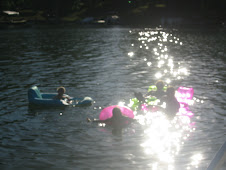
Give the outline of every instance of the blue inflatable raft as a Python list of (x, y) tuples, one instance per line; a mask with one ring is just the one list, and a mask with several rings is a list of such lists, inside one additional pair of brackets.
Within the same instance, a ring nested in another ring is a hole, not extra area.
[(71, 105), (76, 106), (83, 106), (92, 105), (93, 101), (93, 99), (89, 97), (81, 98), (71, 98), (72, 102), (73, 103), (68, 103), (68, 102), (64, 100), (54, 99), (54, 97), (58, 94), (56, 93), (41, 93), (37, 86), (32, 86), (28, 91), (28, 100), (30, 105), (44, 106), (49, 107), (58, 107)]

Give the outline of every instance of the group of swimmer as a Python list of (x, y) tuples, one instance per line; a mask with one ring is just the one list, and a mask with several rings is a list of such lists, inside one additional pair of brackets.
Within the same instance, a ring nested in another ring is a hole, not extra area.
[[(156, 106), (154, 106), (158, 108), (158, 110), (160, 110), (164, 112), (168, 115), (171, 116), (175, 115), (178, 111), (180, 107), (180, 105), (175, 96), (175, 88), (171, 86), (167, 87), (166, 92), (162, 89), (164, 89), (164, 83), (162, 80), (158, 80), (156, 83), (157, 90), (155, 91), (151, 91), (144, 95), (143, 95), (140, 93), (136, 93), (134, 94), (137, 99), (142, 103), (144, 103), (146, 98), (150, 98), (150, 96), (153, 96), (160, 100), (160, 103)], [(161, 106), (164, 102), (165, 103), (165, 107), (161, 107)], [(153, 107), (152, 105), (148, 107)]]
[[(141, 93), (136, 93), (134, 94), (136, 98), (141, 102), (139, 103), (144, 103), (146, 98), (153, 96), (160, 100), (160, 101), (159, 105), (155, 106), (148, 106), (151, 107), (157, 107), (159, 111), (160, 110), (164, 112), (169, 116), (172, 117), (179, 111), (180, 105), (176, 98), (175, 97), (175, 91), (174, 87), (171, 86), (167, 87), (166, 92), (163, 89), (164, 85), (163, 81), (160, 80), (156, 82), (157, 91), (151, 91), (144, 95)], [(112, 117), (108, 119), (104, 120), (100, 120), (96, 119), (92, 120), (89, 118), (87, 118), (87, 122), (93, 122), (110, 124), (113, 128), (114, 129), (121, 129), (126, 126), (125, 125), (125, 121), (128, 124), (135, 120), (133, 119), (123, 115), (120, 109), (121, 108), (115, 107), (112, 112)], [(56, 89), (58, 93), (54, 98), (55, 99), (66, 100), (69, 102), (71, 101), (71, 97), (65, 94), (66, 90), (64, 87), (60, 87)], [(165, 108), (160, 105), (162, 104), (165, 103)]]

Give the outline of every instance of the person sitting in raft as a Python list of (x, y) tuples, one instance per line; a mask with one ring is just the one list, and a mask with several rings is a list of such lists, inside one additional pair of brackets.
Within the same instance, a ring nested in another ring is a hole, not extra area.
[(165, 106), (164, 110), (165, 112), (168, 116), (173, 116), (179, 111), (180, 105), (175, 96), (175, 91), (174, 87), (171, 86), (167, 88), (166, 95), (162, 98), (161, 102), (165, 102)]
[(157, 89), (156, 91), (151, 91), (147, 93), (147, 94), (143, 96), (140, 92), (136, 93), (136, 91), (134, 94), (137, 99), (141, 102), (144, 102), (146, 97), (153, 96), (154, 96), (159, 99), (160, 99), (165, 95), (167, 94), (163, 91), (164, 83), (162, 80), (158, 80), (155, 85), (156, 85)]
[(59, 100), (65, 100), (69, 103), (71, 99), (71, 97), (70, 96), (65, 94), (66, 90), (63, 86), (59, 87), (57, 89), (58, 94), (54, 97), (54, 99)]
[(113, 114), (112, 117), (105, 120), (95, 120), (94, 118), (93, 122), (91, 119), (87, 118), (87, 122), (92, 122), (103, 123), (110, 124), (113, 128), (114, 129), (121, 129), (125, 127), (127, 126), (125, 125), (127, 125), (133, 121), (135, 120), (126, 116), (122, 115), (122, 113), (120, 109), (121, 108), (115, 107), (112, 111)]
[(148, 92), (145, 96), (151, 96), (149, 95), (154, 96), (157, 98), (160, 99), (165, 95), (166, 95), (166, 94), (163, 89), (164, 85), (164, 82), (162, 80), (158, 80), (155, 85), (156, 85), (157, 89), (156, 91), (152, 91)]

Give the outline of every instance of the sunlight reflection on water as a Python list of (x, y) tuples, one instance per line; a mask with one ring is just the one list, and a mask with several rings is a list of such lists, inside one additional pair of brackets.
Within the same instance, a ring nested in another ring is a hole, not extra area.
[[(144, 129), (145, 139), (140, 145), (146, 155), (151, 155), (159, 161), (152, 163), (152, 168), (157, 170), (159, 163), (168, 163), (168, 169), (175, 169), (174, 164), (176, 157), (180, 152), (181, 149), (190, 136), (191, 133), (195, 131), (195, 123), (191, 121), (191, 118), (194, 114), (186, 108), (182, 106), (178, 114), (172, 120), (168, 118), (165, 114), (159, 111), (156, 112), (146, 111), (142, 114), (137, 114), (136, 118), (141, 125), (142, 125)], [(143, 61), (147, 63), (147, 66), (156, 68), (154, 74), (156, 80), (161, 79), (167, 84), (170, 85), (173, 80), (182, 79), (189, 75), (189, 69), (180, 62), (174, 61), (174, 57), (170, 53), (168, 45), (171, 43), (178, 46), (182, 46), (183, 44), (178, 37), (164, 31), (158, 31), (147, 30), (138, 32), (138, 39), (137, 43), (133, 43), (131, 46), (135, 49), (128, 53), (130, 57), (135, 55), (139, 56), (138, 52), (135, 48), (142, 48), (144, 44), (147, 48), (142, 50), (150, 50), (149, 55), (144, 57)], [(199, 154), (192, 157), (192, 162), (187, 167), (187, 169), (192, 168), (197, 168), (202, 156)], [(189, 100), (187, 104), (191, 105), (195, 102), (193, 100)], [(157, 65), (153, 66), (151, 63), (156, 60)], [(130, 31), (131, 35), (134, 31)]]
[[(150, 57), (145, 57), (144, 60), (150, 68), (152, 64), (152, 60), (159, 60), (156, 69), (157, 71), (155, 75), (156, 79), (160, 79), (164, 80), (167, 84), (169, 84), (173, 81), (168, 78), (171, 77), (174, 79), (184, 79), (185, 76), (189, 75), (189, 71), (186, 67), (181, 64), (174, 61), (174, 57), (170, 55), (168, 48), (169, 43), (176, 44), (177, 46), (178, 42), (180, 47), (184, 44), (181, 42), (179, 42), (180, 39), (176, 37), (171, 34), (160, 30), (156, 31), (145, 29), (147, 30), (138, 32), (138, 34), (137, 43), (134, 43), (130, 45), (135, 49), (127, 54), (131, 57), (135, 55), (136, 48), (140, 48), (140, 49), (144, 47), (143, 46), (147, 47), (143, 50), (149, 50), (152, 55), (148, 56)], [(152, 44), (156, 44), (155, 45), (152, 49), (154, 50), (153, 51), (148, 48), (154, 45)], [(131, 34), (134, 32), (130, 30), (129, 33)]]
[(175, 158), (179, 153), (181, 148), (188, 138), (189, 138), (190, 134), (196, 129), (193, 127), (193, 123), (191, 123), (190, 117), (183, 115), (179, 115), (175, 117), (171, 120), (169, 120), (165, 114), (161, 112), (146, 112), (145, 114), (141, 115), (140, 114), (135, 117), (138, 121), (144, 128), (145, 139), (140, 145), (143, 149), (145, 154), (150, 155), (151, 155), (160, 161), (159, 163), (166, 163), (173, 167), (173, 164), (175, 160)]

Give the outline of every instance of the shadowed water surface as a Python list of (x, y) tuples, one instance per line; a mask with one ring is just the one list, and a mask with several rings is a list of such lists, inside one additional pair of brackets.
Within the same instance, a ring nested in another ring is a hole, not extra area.
[[(1, 30), (0, 55), (0, 74), (1, 78), (0, 113), (0, 169), (7, 169), (140, 169), (173, 169), (177, 170), (186, 169), (205, 169), (216, 152), (225, 141), (225, 104), (226, 94), (225, 87), (226, 81), (225, 77), (226, 69), (226, 34), (225, 30), (185, 30), (141, 29), (113, 27), (109, 28), (76, 28), (72, 27), (58, 28), (46, 27), (39, 28), (12, 30)], [(136, 115), (138, 121), (122, 131), (122, 136), (112, 134), (111, 128), (87, 123), (86, 118), (98, 118), (101, 108), (123, 102), (127, 105), (134, 92), (146, 92), (149, 86), (154, 84), (157, 79), (162, 79), (170, 85), (176, 86), (194, 87), (194, 103), (190, 108), (194, 115), (190, 118), (177, 116), (175, 120), (171, 122), (161, 114)], [(65, 86), (69, 95), (76, 97), (91, 96), (95, 101), (94, 106), (85, 107), (68, 107), (64, 109), (54, 109), (28, 108), (27, 89), (33, 85), (37, 85), (42, 92), (54, 92), (58, 86)]]

